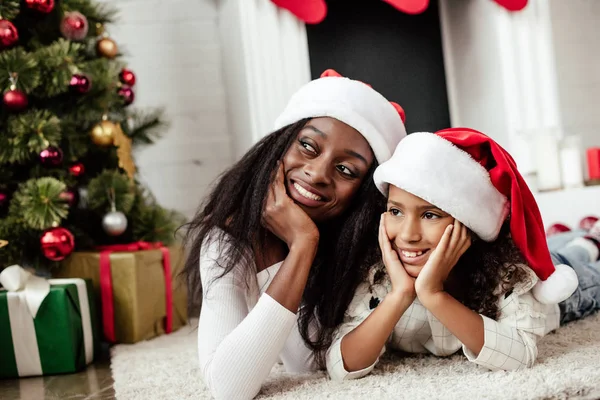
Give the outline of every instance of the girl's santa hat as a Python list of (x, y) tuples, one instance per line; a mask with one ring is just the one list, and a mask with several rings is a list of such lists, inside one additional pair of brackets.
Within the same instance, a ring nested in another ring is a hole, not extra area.
[(539, 280), (533, 289), (533, 295), (539, 301), (546, 304), (558, 303), (569, 297), (578, 287), (577, 275), (571, 267), (564, 265), (554, 266), (548, 249), (541, 216), (534, 197), (517, 169), (516, 164), (507, 151), (483, 133), (465, 128), (452, 128), (433, 133), (422, 132), (409, 135), (398, 145), (391, 159), (377, 168), (374, 175), (376, 185), (383, 194), (387, 196), (389, 183), (433, 204), (451, 215), (470, 229), (483, 240), (491, 242), (496, 239), (505, 220), (510, 216), (510, 229), (512, 239)]
[(330, 69), (324, 72), (319, 79), (315, 79), (301, 87), (291, 98), (286, 107), (276, 120), (274, 129), (277, 130), (306, 118), (332, 117), (352, 127), (364, 136), (373, 150), (376, 159), (381, 164), (390, 158), (398, 142), (406, 136), (406, 132), (404, 124), (405, 114), (401, 106), (388, 100), (369, 85), (357, 80), (353, 80), (342, 76), (334, 70)]

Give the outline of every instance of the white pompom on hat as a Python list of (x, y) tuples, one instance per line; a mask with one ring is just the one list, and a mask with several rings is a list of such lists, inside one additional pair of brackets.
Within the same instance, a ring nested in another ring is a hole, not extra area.
[(344, 77), (332, 70), (327, 70), (318, 78), (301, 87), (291, 98), (286, 107), (276, 120), (274, 128), (277, 130), (306, 118), (332, 117), (354, 128), (365, 137), (372, 149), (377, 160), (381, 164), (390, 158), (396, 146), (406, 135), (406, 130), (404, 124), (405, 115), (403, 109), (397, 104), (389, 101), (369, 85), (362, 82)]

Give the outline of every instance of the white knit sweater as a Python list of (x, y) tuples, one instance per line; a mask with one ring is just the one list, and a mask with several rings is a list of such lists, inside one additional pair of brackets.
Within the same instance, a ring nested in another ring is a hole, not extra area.
[(198, 345), (201, 373), (213, 396), (218, 399), (250, 399), (256, 396), (275, 363), (281, 361), (287, 371), (299, 373), (311, 371), (316, 369), (313, 353), (305, 344), (298, 330), (296, 315), (288, 310), (264, 292), (278, 271), (282, 263), (278, 263), (256, 274), (252, 272), (256, 270), (254, 265), (248, 265), (243, 261), (230, 272), (221, 278), (216, 278), (224, 271), (219, 264), (229, 244), (208, 239), (203, 245), (200, 260), (200, 268), (203, 291), (203, 297), (198, 330)]

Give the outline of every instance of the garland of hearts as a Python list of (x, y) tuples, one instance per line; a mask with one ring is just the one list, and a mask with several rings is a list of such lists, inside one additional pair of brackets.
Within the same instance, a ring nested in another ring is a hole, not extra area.
[[(270, 0), (275, 4), (280, 7), (288, 10), (305, 23), (310, 24), (317, 24), (323, 21), (327, 14), (327, 6), (324, 0)], [(382, 0), (402, 12), (413, 15), (423, 13), (428, 7), (430, 0)], [(527, 4), (528, 0), (492, 0), (500, 5), (510, 11), (514, 12), (522, 10)]]

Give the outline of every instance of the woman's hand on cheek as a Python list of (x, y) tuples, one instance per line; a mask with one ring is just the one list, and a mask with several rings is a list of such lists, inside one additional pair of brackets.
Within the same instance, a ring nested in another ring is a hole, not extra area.
[(417, 295), (423, 302), (424, 298), (431, 296), (444, 291), (444, 283), (452, 270), (460, 258), (471, 245), (471, 239), (467, 228), (456, 219), (453, 224), (448, 226), (444, 232), (440, 241), (420, 273), (415, 283), (415, 287)]
[(283, 164), (280, 160), (265, 203), (262, 215), (262, 225), (286, 243), (289, 249), (295, 243), (302, 241), (309, 241), (317, 245), (319, 238), (319, 231), (315, 224), (312, 220), (287, 194), (284, 181), (284, 169)]
[(381, 215), (379, 230), (379, 243), (382, 254), (382, 258), (387, 272), (392, 284), (392, 292), (400, 296), (409, 296), (412, 302), (416, 296), (415, 285), (415, 278), (411, 277), (406, 271), (401, 261), (398, 256), (397, 252), (393, 250), (385, 225), (386, 215), (385, 213)]

